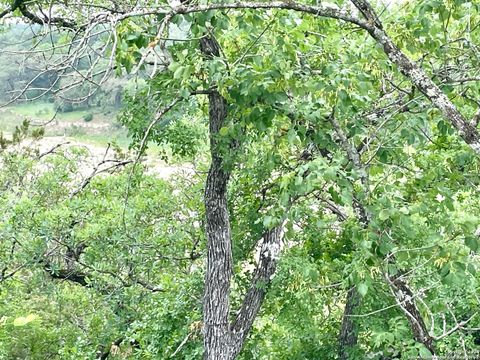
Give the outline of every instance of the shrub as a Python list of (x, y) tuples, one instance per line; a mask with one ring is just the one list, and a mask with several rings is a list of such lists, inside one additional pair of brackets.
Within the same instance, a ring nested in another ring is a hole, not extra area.
[(61, 113), (70, 112), (72, 112), (74, 109), (73, 104), (69, 102), (65, 102), (61, 101), (63, 102), (56, 102), (55, 105), (55, 110)]
[(86, 134), (85, 128), (81, 126), (75, 125), (71, 125), (66, 131), (66, 135), (72, 137), (81, 136)]
[(83, 116), (83, 120), (86, 122), (89, 122), (93, 120), (93, 115), (92, 113), (88, 113)]

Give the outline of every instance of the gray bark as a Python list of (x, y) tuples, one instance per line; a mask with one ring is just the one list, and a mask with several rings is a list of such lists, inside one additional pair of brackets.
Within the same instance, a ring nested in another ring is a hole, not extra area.
[[(204, 199), (206, 215), (207, 256), (207, 265), (203, 305), (204, 335), (204, 360), (230, 360), (235, 358), (241, 350), (265, 297), (268, 286), (275, 271), (277, 262), (280, 254), (283, 235), (283, 223), (264, 233), (259, 262), (254, 273), (251, 285), (233, 324), (229, 323), (230, 304), (229, 300), (232, 272), (232, 263), (231, 232), (227, 199), (227, 189), (230, 172), (225, 166), (217, 138), (219, 131), (225, 124), (227, 116), (227, 102), (215, 89), (209, 93), (209, 125), (210, 135), (211, 163), (206, 182)], [(206, 57), (219, 56), (220, 50), (217, 41), (212, 37), (207, 36), (200, 40), (201, 50)]]
[[(227, 186), (230, 173), (224, 166), (217, 139), (219, 131), (225, 123), (227, 115), (227, 104), (225, 100), (215, 89), (208, 95), (209, 101), (209, 121), (211, 158), (211, 163), (206, 182), (204, 199), (206, 216), (207, 256), (207, 266), (205, 278), (205, 290), (203, 302), (204, 336), (204, 359), (229, 359), (230, 340), (229, 317), (229, 298), (232, 268), (231, 232), (227, 202)], [(219, 56), (219, 47), (217, 41), (211, 37), (203, 37), (201, 41), (201, 51), (206, 57)]]
[(339, 339), (339, 358), (342, 360), (349, 360), (349, 351), (357, 344), (358, 336), (354, 321), (352, 315), (356, 314), (356, 311), (360, 304), (360, 295), (355, 287), (353, 287), (348, 291), (347, 295), (345, 307), (342, 319), (342, 322)]
[(231, 328), (232, 329), (233, 351), (232, 358), (235, 358), (241, 350), (249, 332), (264, 300), (268, 287), (275, 272), (278, 259), (280, 255), (283, 236), (283, 224), (266, 232), (263, 236), (263, 241), (260, 253), (259, 262), (253, 276), (252, 282), (243, 302), (242, 306)]
[(474, 124), (469, 122), (459, 111), (456, 107), (437, 85), (428, 77), (424, 70), (413, 61), (406, 56), (394, 43), (384, 30), (376, 14), (370, 5), (366, 0), (351, 0), (354, 4), (365, 17), (367, 21), (371, 26), (365, 28), (370, 34), (383, 48), (385, 53), (390, 60), (397, 65), (399, 70), (432, 102), (435, 107), (439, 109), (446, 118), (458, 132), (463, 139), (476, 153), (480, 155), (480, 135)]
[(428, 329), (414, 301), (414, 295), (400, 275), (389, 277), (388, 280), (392, 289), (398, 304), (408, 319), (413, 336), (416, 341), (423, 344), (434, 356), (436, 354), (433, 337), (429, 333)]

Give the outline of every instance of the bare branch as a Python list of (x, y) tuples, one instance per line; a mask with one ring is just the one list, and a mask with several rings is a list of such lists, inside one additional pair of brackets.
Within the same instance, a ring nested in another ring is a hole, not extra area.
[[(105, 152), (102, 160), (96, 164), (90, 175), (87, 176), (82, 182), (79, 187), (72, 191), (70, 195), (70, 199), (74, 197), (88, 186), (93, 178), (98, 175), (126, 165), (132, 163), (132, 160), (127, 160), (105, 159), (108, 153), (110, 148), (110, 143)], [(101, 167), (106, 164), (112, 164), (106, 167)]]
[(449, 330), (447, 331), (444, 330), (443, 334), (439, 336), (433, 336), (434, 339), (438, 341), (450, 335), (456, 331), (459, 330), (463, 330), (466, 324), (467, 325), (478, 313), (477, 314), (476, 312), (472, 315), (466, 320), (459, 322), (455, 323), (457, 324)]

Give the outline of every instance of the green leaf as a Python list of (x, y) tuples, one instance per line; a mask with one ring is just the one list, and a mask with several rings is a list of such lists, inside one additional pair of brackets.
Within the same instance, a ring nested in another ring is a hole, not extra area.
[(181, 66), (179, 66), (175, 71), (173, 75), (174, 80), (175, 79), (177, 79), (181, 78), (185, 69), (185, 67)]
[(442, 281), (445, 285), (460, 285), (463, 283), (464, 279), (464, 277), (460, 275), (460, 273), (453, 272), (449, 272), (448, 275), (445, 276)]
[(368, 285), (364, 283), (360, 283), (359, 285), (358, 283), (357, 289), (359, 293), (362, 297), (365, 296), (368, 291)]
[(168, 66), (168, 70), (172, 72), (175, 72), (180, 66), (181, 65), (177, 62), (173, 62)]
[(25, 317), (19, 317), (15, 319), (14, 318), (13, 324), (14, 326), (19, 327), (24, 326), (38, 318), (38, 316), (34, 314), (30, 314)]
[(229, 131), (228, 127), (224, 127), (226, 126), (222, 127), (219, 131), (219, 134), (222, 136), (227, 136)]
[(323, 178), (328, 181), (331, 180), (335, 180), (337, 172), (335, 167), (329, 167), (327, 168), (326, 168), (323, 174)]
[(290, 144), (294, 144), (296, 142), (297, 138), (297, 134), (295, 130), (290, 128), (287, 134), (288, 138), (288, 141)]
[(469, 236), (465, 237), (465, 245), (469, 247), (473, 252), (477, 252), (478, 248), (478, 241), (477, 237), (472, 236)]
[(431, 359), (432, 357), (432, 355), (430, 351), (422, 344), (419, 349), (419, 354), (420, 358), (425, 359)]
[(275, 220), (275, 218), (269, 215), (268, 215), (264, 217), (263, 222), (264, 227), (268, 229), (271, 228)]
[(392, 250), (393, 246), (390, 242), (386, 241), (382, 241), (379, 246), (380, 253), (383, 255), (385, 255), (389, 253)]
[(383, 221), (387, 220), (390, 216), (390, 211), (387, 209), (382, 209), (378, 215), (378, 218), (382, 221)]
[(315, 283), (318, 282), (319, 278), (319, 272), (317, 270), (313, 269), (309, 269), (308, 273), (308, 277), (312, 280), (311, 281)]
[(472, 264), (468, 264), (467, 269), (472, 275), (476, 275), (476, 269), (474, 265)]
[(391, 276), (395, 276), (398, 272), (398, 269), (396, 265), (392, 264), (388, 264), (387, 266), (389, 275)]

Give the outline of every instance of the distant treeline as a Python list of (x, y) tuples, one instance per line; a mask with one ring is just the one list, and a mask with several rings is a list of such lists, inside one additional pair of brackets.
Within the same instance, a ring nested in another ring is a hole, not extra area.
[[(0, 104), (32, 100), (39, 100), (54, 103), (56, 111), (65, 112), (73, 111), (77, 109), (93, 107), (120, 108), (125, 86), (129, 79), (125, 76), (108, 79), (100, 88), (91, 82), (83, 82), (74, 79), (81, 79), (82, 73), (88, 70), (92, 62), (96, 60), (90, 56), (81, 57), (76, 60), (71, 69), (67, 71), (44, 64), (55, 62), (65, 54), (68, 41), (57, 34), (51, 34), (41, 38), (34, 36), (29, 25), (21, 24), (13, 24), (0, 29)], [(71, 86), (75, 81), (79, 82), (77, 86)]]

